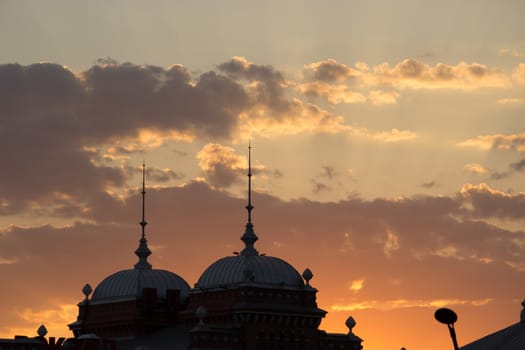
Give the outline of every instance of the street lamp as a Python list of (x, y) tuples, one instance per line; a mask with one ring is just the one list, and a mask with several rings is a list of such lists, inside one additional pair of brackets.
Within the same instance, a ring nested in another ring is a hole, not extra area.
[(447, 308), (441, 308), (435, 311), (434, 317), (437, 321), (441, 323), (446, 324), (449, 330), (452, 341), (454, 346), (454, 350), (459, 350), (454, 327), (454, 323), (457, 321), (457, 317), (456, 313), (452, 310)]

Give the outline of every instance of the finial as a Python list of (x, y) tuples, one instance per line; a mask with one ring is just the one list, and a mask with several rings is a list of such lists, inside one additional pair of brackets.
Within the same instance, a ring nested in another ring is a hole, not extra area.
[(46, 327), (44, 326), (46, 325), (40, 325), (40, 326), (37, 331), (38, 336), (42, 337), (46, 337), (44, 336), (47, 335), (48, 332)]
[(92, 292), (92, 288), (88, 282), (83, 288), (82, 291), (85, 296), (85, 300), (83, 301), (88, 301), (89, 297), (89, 296)]
[(313, 278), (313, 274), (311, 270), (308, 268), (306, 268), (303, 273), (302, 276), (306, 282), (306, 287), (311, 287), (309, 283), (309, 281)]
[(258, 239), (253, 229), (253, 225), (251, 219), (251, 213), (254, 207), (252, 206), (251, 199), (251, 180), (252, 176), (251, 163), (251, 142), (249, 142), (248, 153), (248, 203), (246, 207), (248, 214), (247, 224), (245, 226), (245, 231), (241, 239), (245, 244), (245, 249), (241, 253), (241, 255), (259, 255), (258, 251), (254, 248), (254, 244)]
[(204, 320), (207, 316), (207, 314), (208, 314), (206, 309), (204, 306), (200, 305), (196, 310), (195, 314), (199, 320), (199, 324), (202, 325), (204, 325)]
[(353, 341), (357, 343), (357, 347), (356, 345), (355, 348), (360, 349), (362, 349), (361, 345), (362, 339), (354, 334), (353, 331), (354, 326), (355, 328), (356, 322), (352, 316), (349, 316), (346, 321), (345, 324), (347, 326), (348, 330), (347, 337), (348, 337)]
[(145, 220), (145, 193), (146, 195), (145, 186), (145, 162), (143, 162), (142, 167), (142, 219), (140, 223), (142, 228), (141, 237), (138, 248), (136, 249), (135, 254), (139, 257), (139, 261), (135, 265), (135, 269), (151, 269), (152, 265), (147, 261), (148, 256), (151, 255), (151, 252), (147, 245), (147, 241), (145, 235), (145, 226), (148, 224)]

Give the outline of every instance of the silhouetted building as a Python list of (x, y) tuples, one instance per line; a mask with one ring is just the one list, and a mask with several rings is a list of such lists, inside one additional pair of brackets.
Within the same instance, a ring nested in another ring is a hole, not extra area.
[(525, 299), (521, 304), (523, 308), (520, 315), (520, 322), (486, 336), (475, 341), (460, 348), (462, 350), (521, 350), (525, 349)]
[(13, 339), (0, 339), (0, 350), (60, 350), (64, 341), (64, 338), (57, 339), (53, 336), (46, 340), (45, 336), (47, 333), (47, 329), (42, 324), (37, 331), (38, 336), (32, 337), (16, 335)]
[(192, 289), (185, 280), (170, 271), (153, 269), (147, 259), (151, 253), (148, 247), (145, 231), (145, 170), (143, 166), (142, 213), (142, 235), (135, 253), (139, 259), (134, 268), (117, 272), (104, 279), (94, 290), (87, 284), (83, 290), (85, 299), (78, 304), (79, 311), (77, 320), (69, 325), (75, 337), (66, 341), (64, 348), (75, 350), (179, 349), (295, 349), (308, 350), (327, 349), (360, 350), (362, 340), (351, 332), (356, 322), (350, 317), (347, 321), (348, 334), (330, 334), (318, 329), (326, 312), (318, 307), (316, 301), (317, 290), (310, 285), (313, 274), (308, 268), (301, 274), (291, 265), (282, 259), (261, 254), (253, 247), (258, 238), (253, 229), (251, 195), (251, 160), (249, 157), (247, 223), (241, 239), (245, 246), (241, 252), (218, 260), (204, 271)]

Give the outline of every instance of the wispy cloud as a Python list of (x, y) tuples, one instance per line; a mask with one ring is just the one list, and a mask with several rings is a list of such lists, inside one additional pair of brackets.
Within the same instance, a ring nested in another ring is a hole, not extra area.
[(464, 170), (471, 173), (478, 175), (482, 175), (487, 173), (490, 170), (485, 167), (479, 164), (470, 163), (464, 165)]
[(441, 63), (431, 66), (422, 62), (412, 59), (406, 59), (391, 68), (388, 63), (384, 63), (375, 67), (373, 77), (379, 84), (389, 84), (401, 88), (424, 89), (459, 89), (470, 90), (485, 87), (505, 87), (508, 83), (508, 79), (502, 71), (496, 68), (490, 68), (482, 64), (461, 62), (454, 66)]
[(343, 311), (366, 310), (370, 309), (377, 310), (390, 310), (412, 308), (431, 308), (433, 309), (447, 306), (468, 305), (478, 307), (487, 305), (494, 300), (490, 298), (478, 299), (474, 300), (462, 299), (446, 299), (424, 300), (397, 299), (391, 300), (376, 300), (357, 302), (358, 303), (341, 304), (331, 305), (331, 311)]
[(482, 150), (496, 149), (505, 150), (514, 150), (520, 152), (525, 152), (525, 132), (520, 134), (507, 134), (509, 135), (502, 134), (482, 135), (459, 142), (456, 146), (465, 147), (471, 147), (478, 148)]
[(517, 57), (515, 58), (525, 57), (525, 53), (522, 53), (515, 49), (511, 49), (505, 48), (499, 50), (498, 54), (503, 57)]
[(352, 281), (349, 284), (349, 290), (353, 292), (358, 292), (363, 289), (365, 281), (365, 279), (364, 278), (360, 278)]
[(316, 81), (300, 84), (298, 87), (300, 92), (307, 97), (322, 97), (332, 104), (338, 104), (343, 103), (347, 104), (358, 103), (364, 103), (367, 99), (361, 92), (353, 91), (346, 85), (334, 85), (321, 81)]
[(520, 84), (525, 84), (525, 63), (520, 63), (515, 69), (512, 76), (515, 81)]
[(8, 258), (0, 257), (0, 265), (9, 265), (14, 264), (18, 262), (18, 259), (14, 258)]
[(502, 98), (497, 100), (497, 103), (501, 105), (512, 105), (510, 106), (520, 105), (524, 103), (525, 101), (525, 99), (521, 98), (513, 97), (515, 98)]

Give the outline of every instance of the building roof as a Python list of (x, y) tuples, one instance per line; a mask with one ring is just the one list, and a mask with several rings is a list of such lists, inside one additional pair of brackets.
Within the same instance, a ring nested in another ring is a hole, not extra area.
[(525, 349), (525, 300), (521, 303), (524, 308), (521, 312), (520, 322), (500, 330), (475, 341), (460, 348), (462, 350), (521, 350)]
[(157, 297), (159, 300), (166, 299), (166, 291), (169, 289), (176, 289), (180, 290), (181, 298), (182, 301), (186, 300), (190, 288), (186, 281), (177, 275), (169, 271), (156, 269), (142, 269), (134, 268), (117, 272), (107, 277), (96, 287), (90, 302), (104, 302), (142, 297), (142, 292), (143, 288), (157, 288)]
[(226, 287), (241, 283), (250, 282), (273, 286), (300, 287), (304, 287), (303, 279), (296, 269), (284, 260), (275, 257), (256, 255), (240, 255), (236, 256), (231, 256), (220, 259), (207, 268), (201, 276), (194, 287), (204, 289)]

